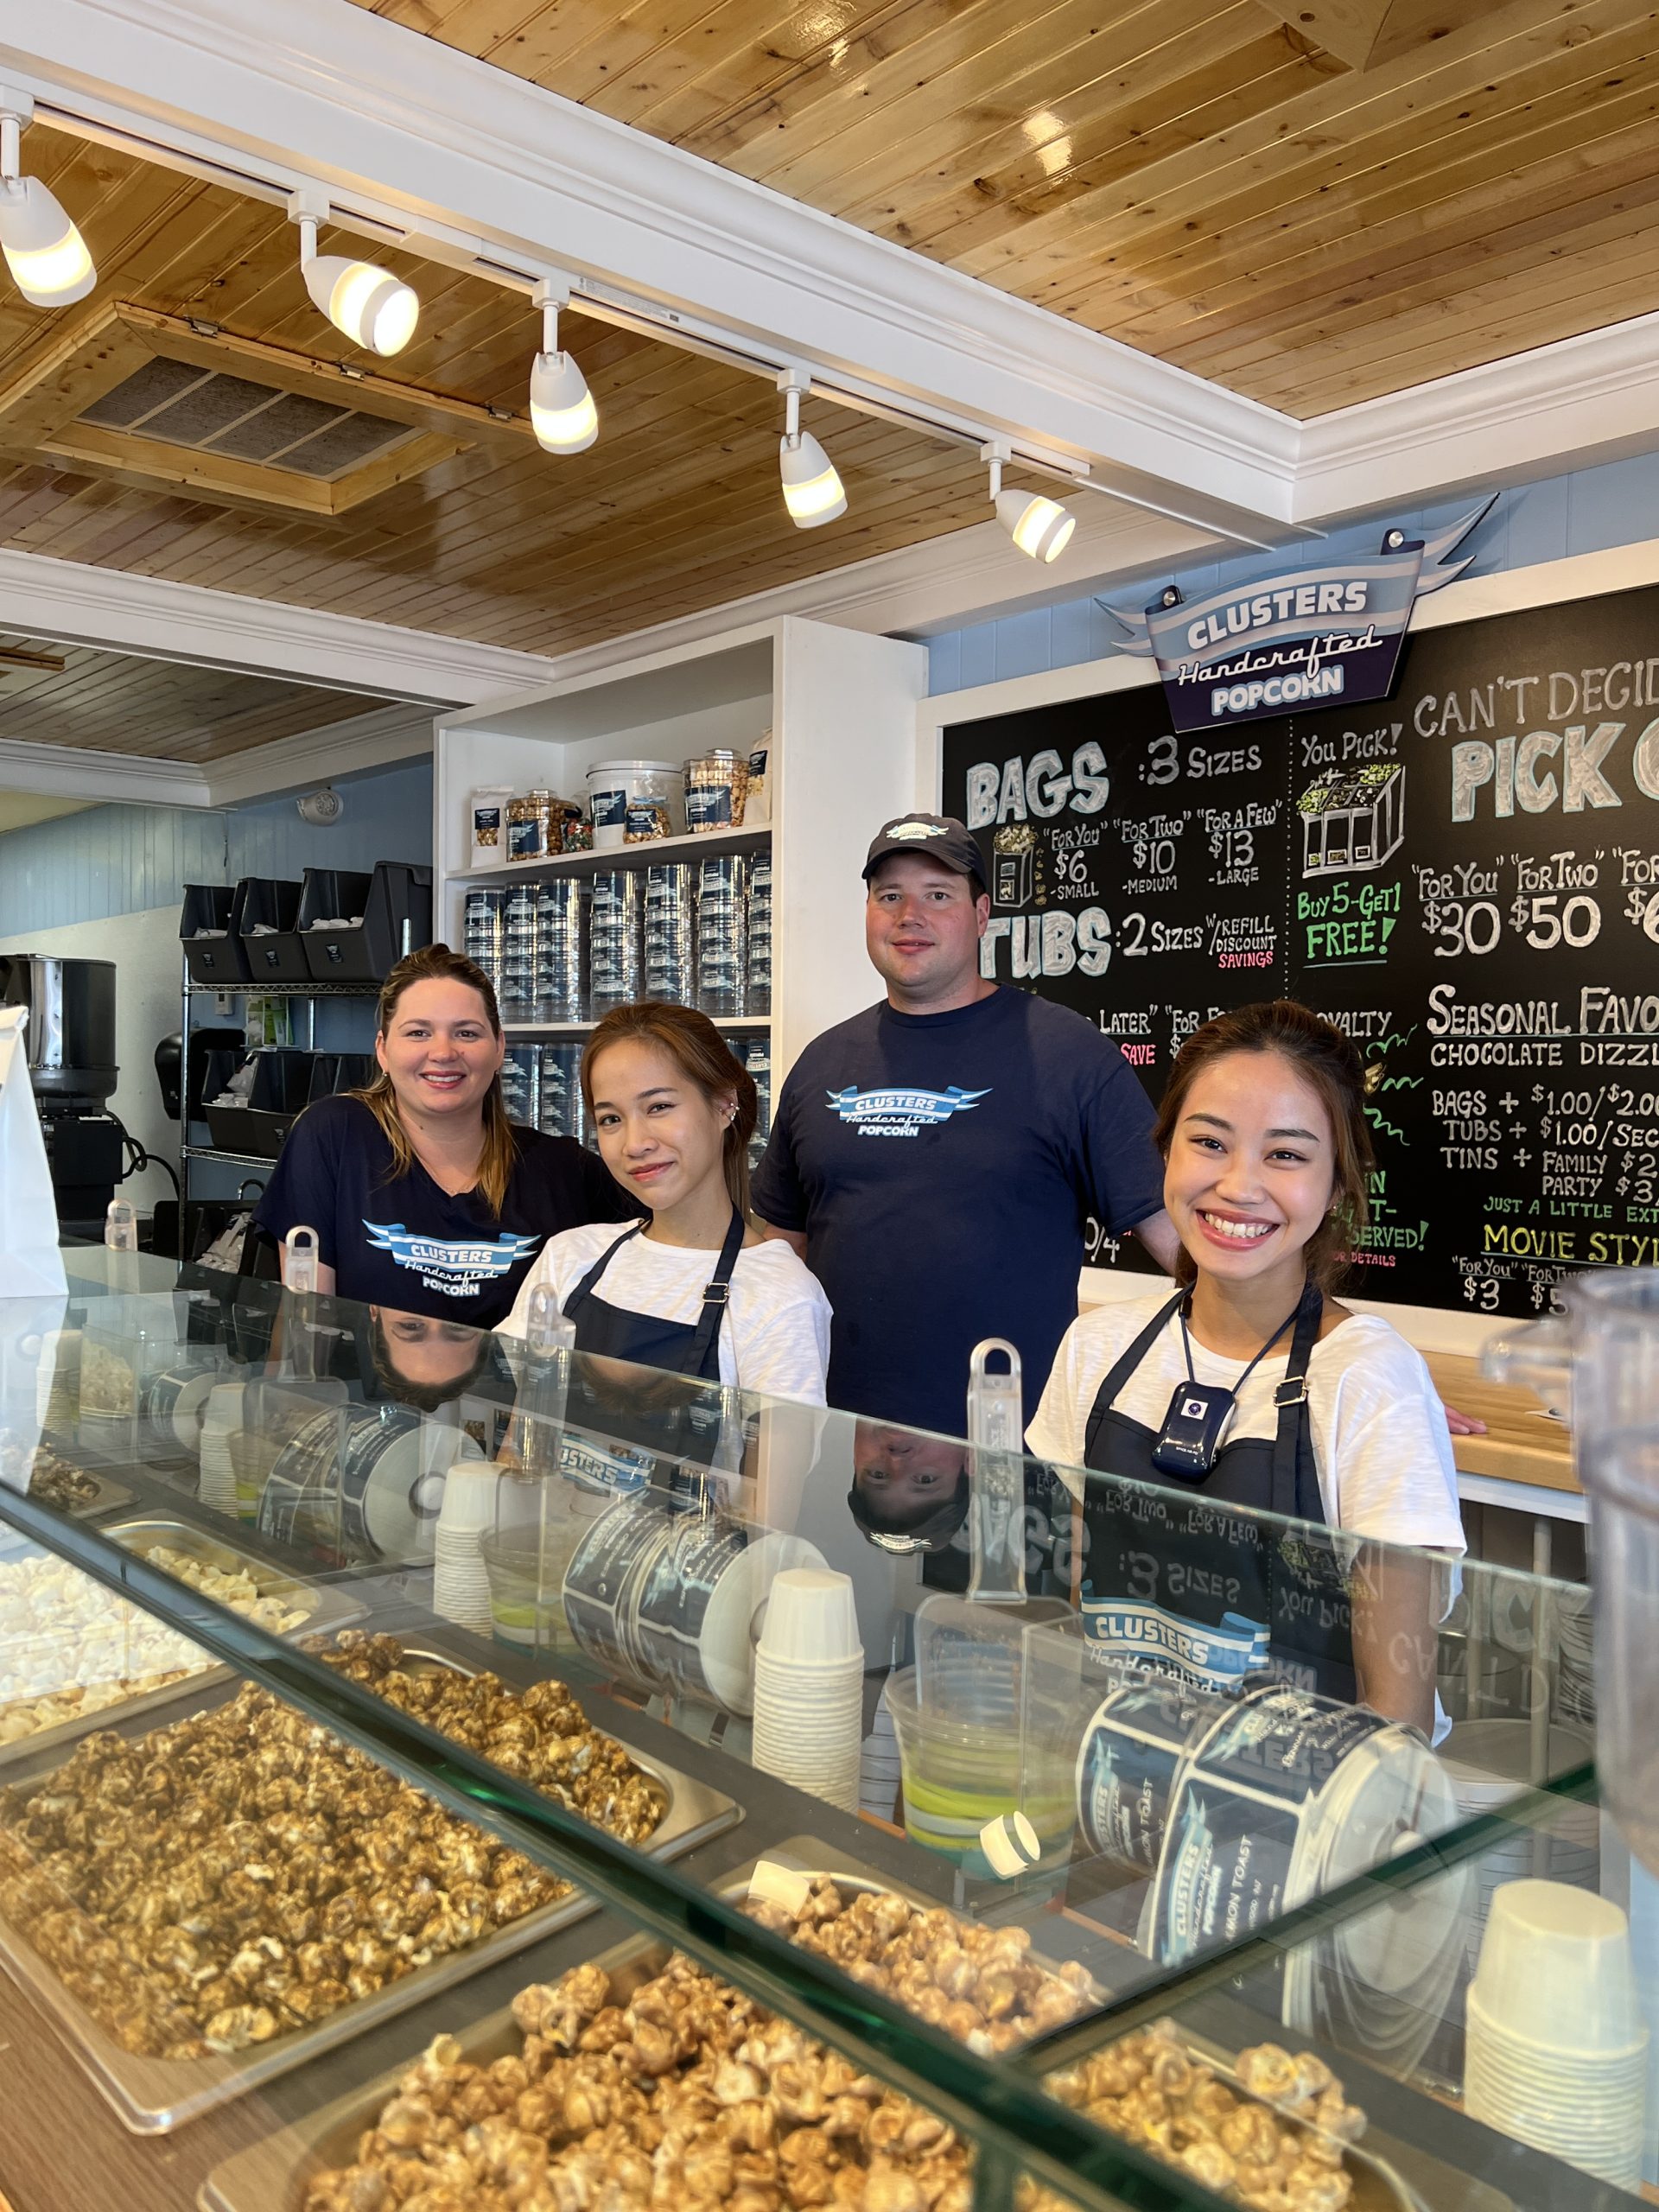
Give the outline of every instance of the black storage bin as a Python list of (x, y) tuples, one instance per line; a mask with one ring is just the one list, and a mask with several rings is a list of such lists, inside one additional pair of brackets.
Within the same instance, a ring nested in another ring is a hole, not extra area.
[[(298, 927), (303, 944), (311, 934), (321, 939), (340, 932), (314, 931), (312, 925), (320, 919), (361, 924), (367, 913), (373, 880), (372, 873), (308, 867), (305, 871), (298, 912)], [(311, 964), (307, 970), (316, 980), (327, 980)], [(333, 980), (342, 980), (338, 963), (330, 963), (334, 972)], [(348, 940), (359, 934), (354, 928), (342, 932)]]
[(378, 1065), (373, 1054), (346, 1052), (319, 1052), (315, 1055), (308, 1091), (308, 1103), (337, 1093), (365, 1088), (374, 1078)]
[(251, 1092), (246, 1104), (215, 1105), (213, 1099), (241, 1063), (235, 1054), (210, 1054), (210, 1062), (226, 1060), (232, 1065), (222, 1071), (211, 1065), (207, 1079), (206, 1116), (215, 1147), (275, 1160), (292, 1123), (308, 1103), (314, 1053), (272, 1047), (251, 1054), (255, 1072)]
[[(242, 944), (246, 974), (251, 982), (304, 982), (310, 979), (296, 928), (301, 883), (289, 880), (245, 877), (236, 887), (232, 927)], [(269, 926), (273, 934), (254, 936), (254, 929)]]
[[(302, 931), (300, 939), (310, 977), (319, 982), (380, 982), (405, 953), (432, 942), (432, 869), (428, 866), (382, 861), (375, 865), (359, 925), (339, 931)], [(308, 871), (308, 887), (312, 875), (333, 876), (335, 889), (362, 880), (338, 871)], [(323, 903), (320, 891), (312, 913), (324, 915), (355, 911), (350, 905)]]
[[(213, 1145), (221, 1149), (241, 1152), (250, 1151), (248, 1105), (245, 1102), (232, 1105), (220, 1105), (214, 1103), (240, 1069), (255, 1057), (245, 1045), (236, 1048), (210, 1048), (201, 1057), (202, 1073), (200, 1087), (201, 1113), (207, 1122)], [(194, 1096), (196, 1088), (193, 1065), (191, 1088)]]
[(259, 1052), (247, 1120), (251, 1141), (245, 1148), (263, 1157), (276, 1160), (292, 1126), (308, 1103), (315, 1054), (308, 1051), (268, 1049)]
[[(186, 884), (180, 932), (191, 978), (198, 982), (227, 989), (246, 980), (250, 973), (242, 943), (232, 918), (236, 893), (232, 887)], [(226, 931), (223, 937), (199, 938), (195, 933), (206, 928)]]

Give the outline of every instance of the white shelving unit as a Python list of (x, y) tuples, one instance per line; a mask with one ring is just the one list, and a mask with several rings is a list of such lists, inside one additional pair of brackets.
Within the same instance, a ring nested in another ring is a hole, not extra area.
[(571, 874), (588, 874), (649, 857), (651, 862), (707, 857), (727, 853), (747, 853), (766, 849), (771, 840), (770, 826), (705, 832), (655, 840), (645, 846), (637, 845), (567, 854), (540, 860), (513, 861), (458, 873), (450, 880), (467, 887), (501, 886), (520, 880), (539, 881)]
[[(712, 638), (677, 652), (620, 660), (611, 668), (438, 720), (435, 755), (435, 930), (459, 946), (468, 887), (761, 849), (770, 841), (774, 868), (772, 1014), (719, 1021), (721, 1030), (770, 1032), (774, 1099), (787, 1069), (807, 1040), (874, 1001), (879, 990), (864, 951), (860, 867), (880, 822), (913, 804), (916, 709), (927, 684), (924, 647), (791, 617)], [(685, 760), (722, 744), (745, 756), (768, 727), (775, 734), (769, 772), (771, 823), (480, 870), (472, 868), (469, 807), (474, 788), (495, 784), (585, 796), (587, 769), (614, 757)], [(583, 1034), (586, 1025), (512, 1023), (510, 1033), (525, 1039)]]

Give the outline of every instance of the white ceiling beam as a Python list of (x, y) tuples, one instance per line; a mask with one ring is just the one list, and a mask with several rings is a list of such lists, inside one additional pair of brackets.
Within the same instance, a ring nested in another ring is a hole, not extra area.
[(204, 666), (229, 668), (433, 707), (471, 704), (548, 680), (554, 664), (543, 657), (313, 609), (14, 550), (0, 550), (0, 631)]
[(410, 230), (448, 226), (523, 264), (561, 266), (907, 399), (1088, 460), (1105, 479), (1179, 506), (1200, 523), (1269, 524), (1289, 535), (1297, 429), (1293, 419), (813, 209), (339, 0), (35, 0), (0, 17), (0, 67), (41, 102), (117, 128), (179, 134), (202, 150), (315, 181), (343, 199), (388, 209)]

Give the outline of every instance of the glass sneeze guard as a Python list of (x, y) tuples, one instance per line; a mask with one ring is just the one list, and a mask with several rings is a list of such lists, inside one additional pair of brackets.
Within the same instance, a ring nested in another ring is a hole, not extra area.
[[(38, 1999), (66, 1970), (63, 1932), (16, 1865), (20, 1847), (73, 1893), (74, 1837), (27, 1827), (35, 1788), (131, 1779), (110, 1741), (141, 1745), (150, 1771), (204, 1755), (189, 1732), (251, 1700), (275, 1742), (263, 1848), (288, 1837), (293, 1889), (315, 1842), (283, 1786), (294, 1736), (323, 1730), (391, 1836), (419, 1802), (491, 1841), (423, 1840), (416, 1853), (498, 1849), (490, 1878), (524, 1909), (472, 1938), (489, 1963), (469, 1978), (465, 1920), (428, 1938), (382, 1885), (336, 1913), (366, 1961), (332, 2008), (245, 1958), (207, 2021), (187, 2002), (175, 2038), (207, 2054), (148, 2063), (276, 2082), (299, 2040), (312, 2039), (283, 2094), (326, 2103), (322, 2053), (366, 2036), (413, 2067), (440, 2019), (465, 2043), (486, 1987), (543, 1986), (536, 1963), (614, 1949), (617, 1932), (575, 1922), (595, 1905), (798, 2025), (861, 2080), (925, 2107), (954, 2130), (960, 2156), (813, 2133), (821, 2174), (772, 2163), (775, 2199), (925, 2212), (957, 2198), (1200, 2206), (1280, 2193), (1325, 2204), (1338, 2185), (1446, 2202), (1571, 2202), (1582, 2172), (1460, 2112), (1466, 1998), (1494, 1896), (1516, 1879), (1593, 1890), (1601, 1850), (1580, 1656), (1585, 1594), (1568, 1585), (1433, 1560), (1247, 1514), (1222, 1534), (1271, 1563), (1266, 1662), (1229, 1688), (1095, 1633), (1082, 1526), (1052, 1471), (1024, 1463), (1024, 1516), (991, 1510), (971, 1446), (575, 1355), (120, 1255), (72, 1262), (69, 1306), (41, 1359), (39, 1465), (112, 1486), (109, 1506), (1, 1487), (0, 1637), (10, 1627), (6, 1570), (23, 1559), (88, 1578), (146, 1625), (196, 1646), (204, 1665), (126, 1699), (125, 1652), (74, 1648), (98, 1702), (6, 1743), (15, 1681), (0, 1688), (0, 1911), (5, 1961)], [(770, 1751), (753, 1708), (761, 1657), (797, 1688), (802, 1731), (857, 1732), (863, 1818), (801, 1745)], [(1192, 1575), (1211, 1571), (1217, 1531), (1134, 1484), (1108, 1483), (1107, 1541), (1158, 1512), (1162, 1549)], [(854, 1637), (863, 1695), (847, 1703), (844, 1645), (791, 1646), (788, 1626), (810, 1604), (815, 1636)], [(175, 2126), (181, 2097), (150, 2082), (143, 2118), (102, 2079), (130, 2126)], [(1025, 1578), (1023, 1605), (976, 1604), (996, 1552)], [(81, 1903), (88, 1943), (126, 1942), (118, 1909)], [(664, 1808), (696, 1793), (697, 1823), (652, 1856)], [(1433, 1751), (1436, 1683), (1454, 1705), (1460, 1653), (1467, 1709)], [(55, 1593), (23, 1625), (50, 1646)], [(13, 1915), (51, 1922), (46, 1960)], [(512, 1930), (539, 1912), (545, 1933), (516, 1950)], [(998, 1860), (1013, 1827), (1035, 1847)]]

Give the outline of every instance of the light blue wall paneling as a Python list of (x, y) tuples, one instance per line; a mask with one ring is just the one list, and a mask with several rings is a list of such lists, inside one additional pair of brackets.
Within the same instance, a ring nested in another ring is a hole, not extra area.
[(301, 820), (293, 798), (268, 801), (232, 810), (223, 817), (228, 836), (225, 880), (234, 881), (247, 874), (298, 879), (308, 866), (367, 870), (381, 859), (429, 863), (431, 855), (432, 772), (429, 761), (390, 769), (338, 785), (346, 807), (342, 821), (332, 827), (315, 828)]
[(379, 858), (430, 862), (432, 775), (424, 760), (341, 782), (345, 817), (334, 828), (315, 828), (301, 820), (292, 797), (219, 812), (119, 805), (101, 806), (0, 836), (0, 938), (179, 904), (185, 882), (232, 883), (246, 874), (299, 879), (308, 865), (368, 871)]
[[(1470, 575), (1489, 575), (1652, 537), (1659, 509), (1659, 452), (1505, 491), (1469, 542), (1476, 555)], [(1091, 596), (968, 626), (930, 639), (930, 692), (936, 696), (1106, 657), (1116, 649), (1103, 612)], [(1303, 541), (1264, 555), (1250, 552), (1173, 574), (1188, 599), (1215, 588), (1376, 549), (1384, 524), (1397, 524), (1416, 535), (1446, 524), (1467, 511), (1473, 499), (1465, 499), (1338, 526), (1322, 540)], [(1107, 594), (1125, 608), (1145, 606), (1165, 579), (1159, 577)]]

